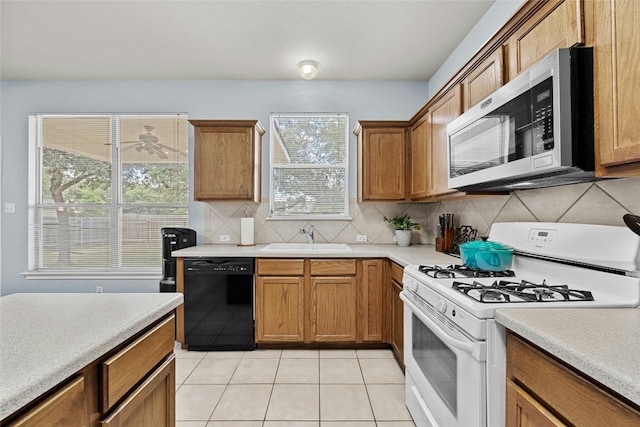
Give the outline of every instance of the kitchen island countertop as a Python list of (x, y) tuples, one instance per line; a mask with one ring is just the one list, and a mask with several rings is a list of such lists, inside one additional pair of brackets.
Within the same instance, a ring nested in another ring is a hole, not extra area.
[(233, 244), (205, 244), (182, 249), (172, 252), (172, 257), (246, 257), (277, 258), (387, 258), (403, 266), (414, 264), (461, 264), (461, 259), (436, 251), (434, 245), (413, 245), (406, 247), (401, 247), (391, 244), (348, 244), (352, 250), (347, 252), (278, 252), (261, 250), (268, 245), (262, 244), (251, 246), (240, 246)]
[(571, 366), (640, 406), (640, 309), (628, 308), (584, 308), (568, 309), (553, 308), (549, 309), (498, 309), (495, 316), (497, 322)]
[(183, 295), (172, 293), (124, 294), (94, 294), (90, 293), (66, 294), (62, 293), (52, 294), (33, 293), (29, 294), (13, 294), (0, 298), (0, 420), (5, 418), (127, 340), (183, 303)]

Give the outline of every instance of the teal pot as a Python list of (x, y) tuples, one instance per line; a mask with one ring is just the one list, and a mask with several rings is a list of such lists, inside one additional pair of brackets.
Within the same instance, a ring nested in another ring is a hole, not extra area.
[(512, 264), (513, 248), (507, 245), (498, 242), (486, 241), (472, 241), (459, 244), (461, 258), (464, 265), (470, 268), (491, 271), (501, 271), (510, 269)]
[(396, 230), (395, 233), (396, 233), (396, 237), (397, 245), (400, 246), (405, 247), (410, 245), (411, 241), (411, 235), (412, 231), (410, 230)]

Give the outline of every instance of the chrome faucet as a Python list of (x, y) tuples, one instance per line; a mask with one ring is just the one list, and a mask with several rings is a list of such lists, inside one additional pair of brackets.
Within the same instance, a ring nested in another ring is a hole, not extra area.
[(310, 229), (308, 230), (307, 230), (304, 228), (303, 228), (299, 230), (299, 234), (306, 234), (308, 239), (308, 242), (310, 245), (314, 243), (314, 229), (313, 225), (310, 225)]

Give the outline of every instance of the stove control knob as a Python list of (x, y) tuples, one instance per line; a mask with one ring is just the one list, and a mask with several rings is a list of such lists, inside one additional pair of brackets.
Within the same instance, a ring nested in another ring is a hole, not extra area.
[(447, 313), (446, 312), (447, 307), (446, 302), (442, 300), (438, 300), (438, 301), (435, 306), (435, 309), (439, 312), (443, 314)]
[(418, 283), (414, 281), (409, 281), (408, 286), (409, 290), (413, 292), (417, 292), (418, 288)]

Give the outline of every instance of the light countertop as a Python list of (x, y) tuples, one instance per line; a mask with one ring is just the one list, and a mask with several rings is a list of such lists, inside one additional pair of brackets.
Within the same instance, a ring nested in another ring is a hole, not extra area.
[(549, 309), (500, 309), (496, 311), (496, 321), (563, 361), (640, 406), (640, 309), (629, 308), (593, 309), (586, 308), (568, 309), (553, 308)]
[(182, 295), (174, 293), (122, 294), (47, 294), (34, 293), (8, 295), (0, 298), (0, 421), (105, 354), (177, 307), (184, 301)]
[(400, 247), (396, 245), (362, 244), (348, 244), (352, 251), (346, 252), (300, 252), (296, 253), (284, 252), (261, 251), (267, 245), (263, 244), (252, 246), (239, 246), (235, 244), (207, 244), (182, 249), (172, 252), (172, 257), (262, 257), (267, 258), (271, 257), (280, 258), (388, 258), (403, 266), (414, 264), (459, 264), (461, 259), (435, 251), (434, 245), (413, 245), (406, 247)]

